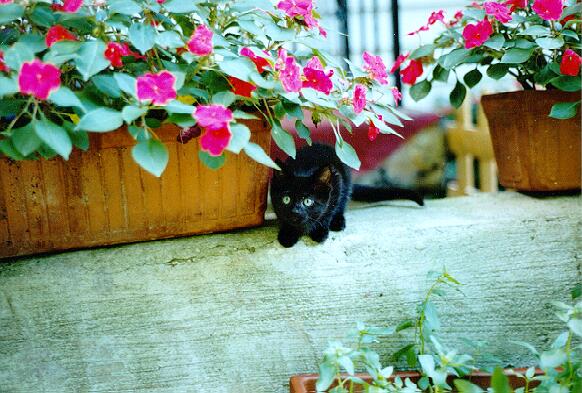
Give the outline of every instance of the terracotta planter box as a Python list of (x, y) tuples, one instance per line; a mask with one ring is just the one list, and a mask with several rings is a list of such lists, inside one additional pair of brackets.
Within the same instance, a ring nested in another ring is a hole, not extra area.
[[(163, 175), (158, 179), (140, 168), (131, 158), (131, 148), (136, 143), (124, 129), (105, 134), (91, 134), (91, 147), (88, 152), (74, 151), (69, 161), (59, 159), (14, 162), (7, 158), (0, 159), (0, 258), (61, 250), (99, 246), (229, 230), (235, 228), (257, 226), (263, 223), (266, 204), (269, 170), (245, 155), (228, 154), (226, 165), (216, 172), (207, 168), (198, 159), (199, 144), (196, 140), (183, 145), (177, 141), (178, 129), (173, 126), (166, 126), (156, 131), (159, 138), (166, 143), (170, 156), (168, 165)], [(268, 152), (270, 148), (271, 135), (266, 123), (257, 120), (245, 123), (252, 129), (252, 140)]]
[[(291, 377), (290, 382), (290, 393), (317, 393), (315, 386), (318, 378), (318, 374), (307, 374), (305, 375), (299, 375)], [(473, 372), (472, 374), (463, 378), (479, 386), (485, 390), (490, 386), (491, 378), (491, 374), (483, 372)], [(416, 383), (421, 377), (420, 373), (412, 371), (395, 372), (390, 379), (392, 380), (398, 375), (403, 381), (407, 378)], [(518, 377), (513, 373), (508, 370), (504, 373), (508, 376), (509, 383), (513, 389), (525, 386), (524, 380)], [(357, 376), (370, 383), (371, 379), (367, 374), (357, 374)], [(451, 376), (446, 380), (449, 385), (454, 386), (452, 381), (458, 377)], [(515, 369), (524, 375), (527, 369)], [(534, 382), (529, 385), (534, 388), (540, 382)], [(536, 375), (541, 375), (544, 373), (540, 370), (536, 370)], [(360, 393), (363, 391), (358, 388), (355, 392)]]
[(579, 190), (581, 186), (581, 129), (580, 112), (576, 117), (566, 120), (553, 119), (548, 116), (552, 106), (555, 102), (577, 101), (581, 96), (577, 93), (567, 93), (556, 90), (549, 91), (523, 91), (482, 96), (482, 104), (488, 120), (494, 150), (499, 172), (499, 181), (503, 186), (523, 191), (564, 191)]

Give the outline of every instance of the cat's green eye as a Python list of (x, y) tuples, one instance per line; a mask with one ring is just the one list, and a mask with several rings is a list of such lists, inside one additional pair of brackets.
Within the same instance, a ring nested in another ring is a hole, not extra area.
[(303, 204), (308, 207), (312, 206), (314, 202), (313, 200), (309, 198), (306, 198), (303, 200)]
[(288, 196), (284, 196), (282, 199), (283, 204), (287, 205), (291, 202), (291, 198)]

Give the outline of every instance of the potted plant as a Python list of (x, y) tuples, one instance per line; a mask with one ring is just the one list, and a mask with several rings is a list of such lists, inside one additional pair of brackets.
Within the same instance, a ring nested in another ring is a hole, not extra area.
[[(581, 346), (575, 344), (576, 337), (582, 337), (582, 303), (579, 299), (582, 294), (582, 285), (577, 285), (572, 291), (572, 299), (578, 302), (573, 306), (562, 303), (556, 303), (559, 318), (567, 325), (567, 330), (558, 336), (547, 351), (541, 352), (528, 343), (518, 342), (513, 343), (528, 348), (538, 359), (538, 366), (525, 369), (507, 369), (497, 366), (501, 361), (486, 352), (487, 343), (466, 340), (477, 355), (464, 354), (456, 349), (445, 348), (438, 336), (440, 323), (433, 296), (443, 296), (445, 287), (456, 288), (461, 284), (444, 270), (443, 274), (431, 273), (436, 279), (417, 309), (417, 317), (413, 320), (405, 320), (396, 327), (386, 328), (371, 327), (359, 322), (357, 328), (349, 337), (353, 345), (347, 346), (340, 342), (332, 342), (326, 350), (317, 374), (293, 376), (290, 381), (290, 393), (312, 393), (321, 392), (342, 393), (365, 392), (384, 393), (443, 392), (480, 393), (492, 387), (494, 393), (508, 392), (536, 393), (547, 392), (578, 392), (582, 387), (582, 359)], [(414, 371), (395, 372), (393, 366), (383, 367), (378, 354), (370, 345), (379, 342), (380, 337), (398, 333), (409, 329), (413, 331), (413, 341), (395, 352), (389, 360), (396, 362), (403, 358)], [(480, 361), (491, 364), (482, 371), (476, 367)], [(361, 369), (366, 373), (355, 373)]]
[[(420, 35), (432, 25), (441, 24), (445, 28), (432, 43), (422, 45), (409, 54), (401, 55), (392, 70), (402, 68), (403, 82), (411, 84), (410, 95), (417, 101), (429, 94), (433, 84), (439, 81), (447, 82), (451, 75), (456, 81), (450, 96), (450, 103), (457, 108), (465, 98), (467, 90), (477, 85), (485, 74), (494, 79), (512, 76), (522, 87), (522, 91), (482, 96), (482, 102), (488, 121), (499, 172), (499, 180), (502, 185), (524, 191), (580, 190), (580, 118), (576, 109), (580, 106), (581, 23), (580, 16), (582, 5), (574, 0), (507, 0), (503, 1), (477, 1), (458, 11), (452, 19), (446, 19), (443, 10), (433, 13), (426, 25), (411, 33)], [(431, 73), (425, 73), (423, 67), (428, 64), (435, 64)]]
[[(343, 140), (340, 125), (350, 130), (350, 122), (370, 124), (371, 133), (393, 133), (389, 124), (400, 125), (401, 114), (392, 107), (397, 90), (385, 94), (387, 72), (381, 58), (365, 53), (363, 67), (353, 67), (356, 74), (349, 77), (339, 62), (320, 50), (322, 38), (325, 34), (312, 1), (228, 0), (221, 1), (143, 0), (28, 0), (0, 0), (0, 155), (0, 257), (215, 231), (262, 224), (266, 203), (268, 167), (279, 169), (268, 155), (271, 139), (290, 156), (296, 155), (293, 137), (280, 126), (285, 116), (294, 118), (298, 134), (309, 141), (309, 131), (303, 124), (305, 109), (316, 123), (328, 120), (333, 126), (338, 156), (351, 167), (358, 168), (360, 162), (353, 148)], [(299, 49), (293, 53), (285, 49), (300, 43)]]

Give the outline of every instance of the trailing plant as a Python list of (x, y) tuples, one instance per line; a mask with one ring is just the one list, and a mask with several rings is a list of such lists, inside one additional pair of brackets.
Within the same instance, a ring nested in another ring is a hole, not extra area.
[(169, 156), (166, 148), (156, 135), (156, 129), (167, 124), (181, 128), (177, 136), (182, 143), (198, 137), (201, 160), (213, 169), (225, 164), (226, 151), (237, 154), (242, 151), (260, 163), (277, 168), (266, 152), (250, 141), (251, 132), (243, 121), (260, 117), (269, 123), (275, 143), (290, 156), (296, 156), (293, 136), (280, 125), (284, 117), (293, 118), (298, 136), (310, 142), (309, 130), (304, 124), (305, 116), (311, 116), (313, 122), (330, 121), (335, 135), (337, 155), (348, 165), (358, 169), (360, 162), (354, 150), (342, 137), (342, 129), (351, 130), (351, 124), (370, 123), (370, 135), (394, 132), (390, 125), (402, 125), (400, 118), (407, 118), (391, 106), (400, 93), (387, 88), (386, 68), (379, 57), (364, 53), (363, 67), (351, 66), (353, 76), (348, 76), (342, 64), (321, 50), (326, 33), (321, 26), (312, 0), (281, 0), (276, 3), (266, 0), (0, 0), (0, 153), (16, 160), (58, 156), (68, 159), (74, 147), (84, 150), (89, 148), (89, 133), (107, 133), (124, 126), (137, 143), (131, 152), (137, 163), (157, 177), (164, 171)]
[[(460, 283), (445, 270), (441, 273), (429, 273), (435, 279), (424, 299), (416, 309), (416, 318), (404, 321), (395, 327), (377, 328), (358, 322), (356, 331), (348, 336), (351, 345), (347, 346), (337, 341), (330, 343), (319, 366), (319, 376), (316, 386), (318, 392), (351, 393), (358, 391), (378, 393), (395, 392), (427, 392), (434, 393), (452, 391), (463, 393), (482, 393), (484, 389), (462, 378), (479, 369), (475, 359), (483, 355), (460, 354), (457, 350), (445, 348), (438, 336), (440, 325), (437, 309), (432, 299), (436, 296), (444, 296), (446, 287), (458, 290)], [(579, 342), (582, 337), (582, 285), (578, 284), (572, 291), (572, 298), (577, 304), (555, 303), (558, 318), (566, 324), (567, 329), (556, 338), (550, 349), (540, 352), (530, 344), (516, 341), (512, 343), (528, 348), (536, 357), (536, 364), (522, 373), (511, 370), (516, 377), (523, 379), (523, 387), (515, 390), (516, 393), (566, 393), (582, 391), (582, 346)], [(380, 356), (370, 345), (380, 343), (380, 337), (396, 334), (407, 329), (414, 329), (414, 340), (395, 352), (390, 358), (393, 363), (405, 357), (409, 367), (420, 372), (421, 376), (414, 382), (409, 378), (403, 379), (394, 375), (394, 366), (382, 365)], [(490, 392), (498, 393), (513, 393), (507, 375), (500, 366), (494, 366), (485, 370), (492, 371)], [(487, 344), (470, 342), (474, 348), (482, 349)], [(502, 362), (490, 356), (487, 361), (496, 360), (498, 364)], [(365, 371), (367, 378), (355, 372)]]
[[(581, 18), (582, 4), (575, 0), (506, 0), (501, 2), (489, 1), (474, 1), (463, 9), (456, 12), (453, 18), (446, 18), (443, 9), (432, 13), (426, 24), (410, 34), (418, 36), (421, 43), (414, 51), (399, 56), (391, 71), (401, 68), (403, 82), (411, 85), (410, 94), (415, 101), (427, 96), (436, 82), (447, 82), (451, 75), (456, 81), (450, 96), (452, 106), (459, 107), (464, 100), (468, 89), (473, 88), (482, 80), (484, 74), (496, 80), (510, 75), (525, 89), (557, 89), (567, 92), (577, 92), (581, 89), (580, 69), (582, 58), (579, 53), (581, 47)], [(556, 103), (549, 116), (560, 119), (575, 117), (579, 101)], [(439, 23), (445, 29), (430, 43), (422, 44), (422, 32)], [(431, 72), (425, 72), (425, 65), (434, 65)], [(459, 72), (468, 68), (472, 68), (462, 76)]]

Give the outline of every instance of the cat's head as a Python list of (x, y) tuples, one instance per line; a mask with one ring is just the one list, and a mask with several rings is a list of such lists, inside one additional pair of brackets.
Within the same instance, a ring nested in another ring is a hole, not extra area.
[(273, 206), (279, 220), (291, 225), (298, 227), (304, 227), (309, 226), (314, 223), (326, 212), (334, 185), (334, 169), (329, 167), (317, 168), (311, 173), (297, 173), (283, 162), (277, 161), (277, 164), (281, 167), (281, 171), (275, 171), (271, 184), (271, 198)]

